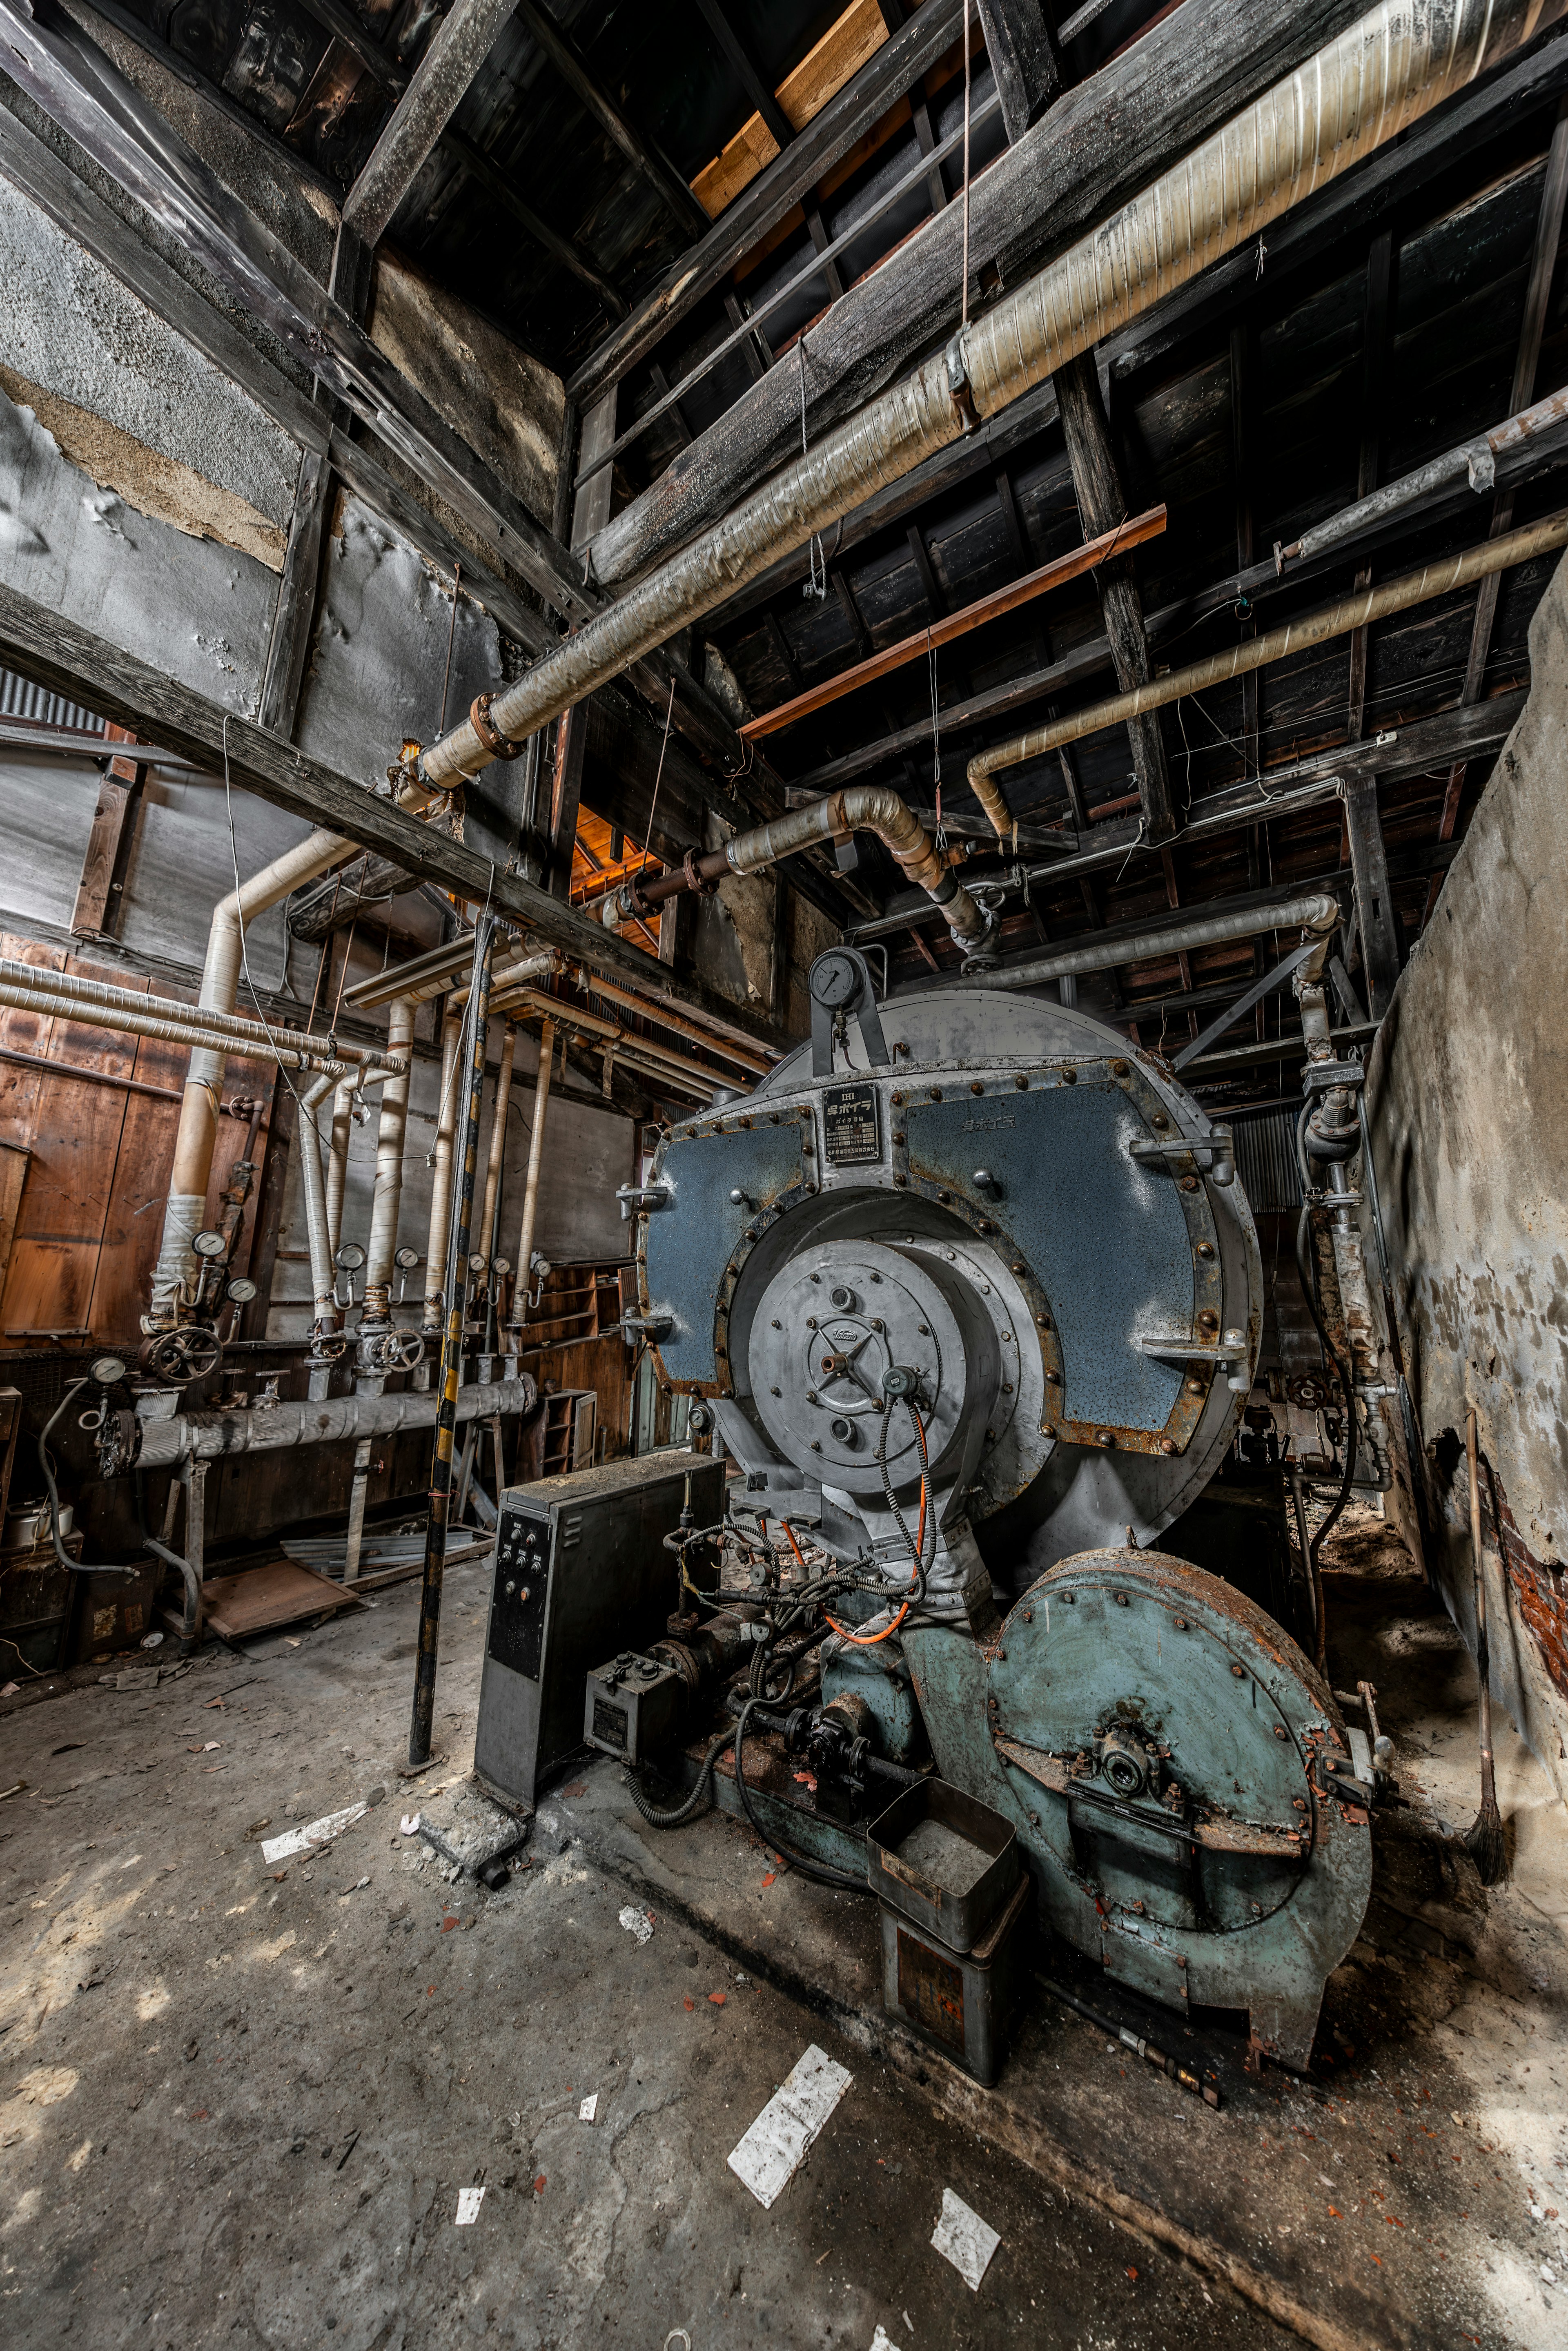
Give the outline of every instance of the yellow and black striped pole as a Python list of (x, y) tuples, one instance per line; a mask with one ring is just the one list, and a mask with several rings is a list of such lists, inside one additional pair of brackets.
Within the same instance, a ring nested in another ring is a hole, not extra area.
[(430, 1761), (442, 1593), (452, 1483), (454, 1443), (467, 1299), (468, 1264), (475, 1197), (495, 931), (494, 920), (482, 915), (475, 933), (473, 971), (468, 1001), (470, 1055), (461, 1178), (457, 1190), (446, 1262), (439, 1403), (435, 1428), (415, 1682), (409, 1748), (411, 1768)]

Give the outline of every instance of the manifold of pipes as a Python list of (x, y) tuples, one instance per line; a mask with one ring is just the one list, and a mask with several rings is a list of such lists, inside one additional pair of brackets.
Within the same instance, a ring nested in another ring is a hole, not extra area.
[[(143, 1318), (144, 1327), (160, 1330), (177, 1319), (181, 1301), (198, 1272), (191, 1242), (204, 1218), (226, 1050), (203, 1042), (193, 1050), (183, 1092), (160, 1251), (152, 1277), (151, 1312)], [(255, 918), (358, 846), (349, 838), (322, 830), (312, 833), (218, 901), (213, 912), (197, 1010), (234, 1017), (244, 956), (244, 931)], [(393, 789), (398, 805), (426, 815), (447, 805), (446, 795), (411, 774), (402, 773)]]
[[(1342, 174), (1563, 15), (1568, 0), (1384, 0), (1022, 287), (955, 337), (941, 358), (928, 360), (738, 504), (724, 520), (642, 580), (491, 699), (485, 736), (524, 739), (872, 496), (1225, 256), (1249, 244), (1301, 198)], [(476, 775), (495, 755), (470, 717), (420, 756), (417, 774), (429, 785), (450, 787)]]
[(1374, 589), (1367, 589), (1197, 663), (1021, 734), (977, 755), (968, 764), (967, 779), (1001, 840), (1009, 839), (1013, 819), (995, 778), (999, 769), (1045, 754), (1112, 726), (1263, 667), (1291, 654), (1357, 630), (1379, 619), (1445, 595), (1568, 543), (1567, 509)]
[(727, 873), (747, 875), (821, 841), (846, 839), (858, 831), (869, 831), (882, 840), (904, 874), (943, 911), (955, 941), (967, 952), (982, 944), (994, 925), (994, 917), (958, 883), (922, 825), (899, 795), (886, 785), (857, 785), (733, 836), (723, 847), (662, 873), (648, 883), (626, 883), (602, 902), (601, 920), (609, 928), (685, 891), (715, 883)]
[[(281, 1451), (309, 1444), (335, 1442), (434, 1426), (440, 1399), (433, 1389), (379, 1395), (360, 1394), (223, 1413), (185, 1414), (141, 1422), (137, 1468), (163, 1468), (185, 1460), (201, 1461), (249, 1451)], [(529, 1413), (538, 1400), (535, 1380), (523, 1375), (501, 1382), (471, 1384), (457, 1390), (457, 1421)]]
[(183, 1028), (211, 1037), (232, 1038), (234, 1052), (265, 1060), (273, 1060), (275, 1037), (290, 1054), (290, 1067), (306, 1068), (329, 1061), (381, 1067), (388, 1061), (386, 1051), (340, 1040), (337, 1037), (281, 1028), (271, 1029), (256, 1019), (192, 1005), (177, 998), (156, 997), (94, 978), (0, 956), (0, 985), (28, 993), (45, 993), (80, 1008), (83, 1025), (109, 1026), (93, 1016), (101, 1011), (147, 1014), (168, 1029)]

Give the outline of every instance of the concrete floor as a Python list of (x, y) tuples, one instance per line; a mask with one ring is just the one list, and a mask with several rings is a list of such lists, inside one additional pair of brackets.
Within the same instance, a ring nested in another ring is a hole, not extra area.
[[(0, 1714), (0, 2330), (26, 2345), (341, 2344), (344, 2351), (402, 2351), (481, 2335), (526, 2346), (816, 2345), (1044, 2345), (1135, 2351), (1187, 2344), (1539, 2347), (1568, 2343), (1560, 2268), (1568, 1872), (1546, 1780), (1503, 1723), (1499, 1760), (1516, 1874), (1489, 1902), (1442, 1839), (1473, 1811), (1473, 1675), (1422, 1584), (1373, 1565), (1331, 1584), (1334, 1681), (1376, 1680), (1415, 1811), (1380, 1854), (1378, 1895), (1363, 1938), (1331, 1985), (1313, 2077), (1249, 2076), (1222, 2020), (1201, 2020), (1189, 2044), (1221, 2074), (1228, 2103), (1213, 2116), (1040, 1997), (998, 2090), (988, 2095), (884, 2027), (869, 1905), (772, 1870), (748, 1833), (720, 1818), (653, 1839), (601, 1762), (545, 1802), (524, 1869), (500, 1895), (446, 1880), (400, 1831), (399, 1814), (459, 1779), (472, 1742), (487, 1567), (451, 1573), (436, 1727), (449, 1763), (410, 1792), (392, 1771), (405, 1738), (418, 1598), (410, 1584), (318, 1631), (255, 1644), (256, 1663), (209, 1652), (181, 1675), (6, 1700)], [(811, 2043), (855, 2078), (794, 2181), (766, 2211), (727, 2168), (727, 2152)], [(946, 2187), (1002, 2237), (977, 2294), (929, 2245)], [(370, 1795), (373, 1807), (327, 1855), (266, 1867), (258, 1839)], [(618, 1923), (630, 1902), (655, 1915), (645, 1947)], [(475, 2225), (455, 2225), (459, 2188), (486, 2189)]]

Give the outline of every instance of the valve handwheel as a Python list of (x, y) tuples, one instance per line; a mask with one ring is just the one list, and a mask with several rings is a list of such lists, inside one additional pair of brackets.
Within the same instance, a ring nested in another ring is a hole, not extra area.
[(200, 1324), (185, 1324), (158, 1335), (148, 1345), (146, 1355), (147, 1367), (162, 1379), (182, 1384), (205, 1377), (217, 1369), (223, 1361), (223, 1346), (214, 1332)]

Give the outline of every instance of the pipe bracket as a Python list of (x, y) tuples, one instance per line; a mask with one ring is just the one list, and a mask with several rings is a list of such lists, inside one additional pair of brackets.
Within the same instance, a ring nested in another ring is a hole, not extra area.
[(493, 759), (510, 762), (521, 756), (526, 747), (526, 741), (516, 741), (501, 734), (493, 725), (490, 714), (494, 695), (488, 690), (477, 695), (470, 705), (469, 722), (482, 745)]

